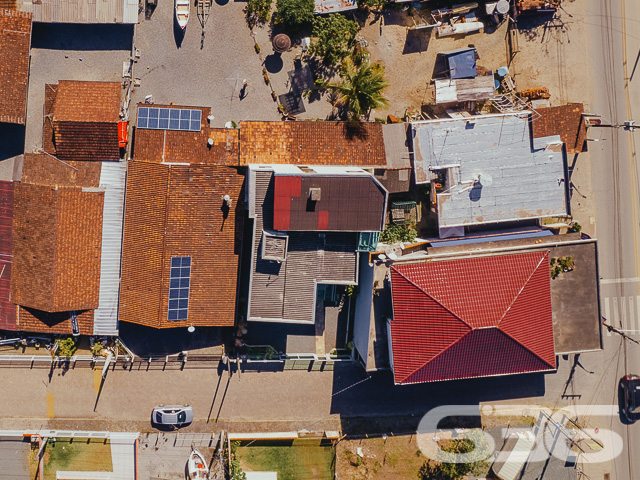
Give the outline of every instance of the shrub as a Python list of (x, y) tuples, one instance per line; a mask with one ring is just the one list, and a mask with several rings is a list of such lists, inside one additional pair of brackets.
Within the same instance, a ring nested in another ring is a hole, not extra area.
[(247, 16), (247, 20), (250, 26), (260, 23), (264, 23), (270, 21), (272, 0), (248, 0), (247, 4), (244, 11)]
[(412, 226), (408, 225), (403, 225), (389, 224), (381, 234), (380, 239), (382, 242), (390, 244), (400, 242), (412, 242), (416, 238), (417, 234), (416, 230)]
[(369, 9), (373, 11), (381, 12), (383, 8), (386, 4), (388, 0), (358, 0), (357, 3), (359, 8), (364, 10)]
[(301, 27), (312, 22), (314, 15), (314, 0), (277, 0), (277, 6), (276, 23), (279, 23), (283, 25), (290, 31), (295, 32), (301, 29)]
[(103, 349), (102, 343), (98, 342), (97, 342), (91, 347), (91, 351), (92, 355), (97, 356), (99, 356)]
[(311, 47), (311, 52), (323, 58), (324, 63), (330, 65), (336, 65), (349, 55), (353, 49), (358, 28), (357, 24), (354, 20), (349, 20), (341, 14), (332, 14), (325, 17), (320, 16), (313, 18), (313, 30), (312, 35), (317, 38), (313, 43)]
[(77, 349), (76, 343), (74, 339), (70, 337), (58, 341), (58, 354), (67, 358), (71, 358), (73, 356)]

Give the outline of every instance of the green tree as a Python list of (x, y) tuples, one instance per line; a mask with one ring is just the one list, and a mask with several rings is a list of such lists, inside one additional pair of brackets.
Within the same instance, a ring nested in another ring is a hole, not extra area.
[(294, 32), (300, 30), (301, 27), (312, 22), (314, 15), (314, 0), (277, 0), (276, 6), (277, 6), (276, 22), (282, 24), (290, 31)]
[(61, 356), (63, 356), (67, 358), (71, 358), (73, 356), (77, 349), (76, 343), (72, 337), (67, 337), (69, 338), (58, 340), (58, 346), (57, 353)]
[(400, 242), (410, 242), (414, 241), (417, 235), (417, 231), (411, 225), (406, 225), (388, 224), (380, 236), (380, 241), (389, 244)]
[(254, 26), (259, 23), (264, 23), (270, 20), (270, 16), (272, 3), (272, 0), (248, 0), (244, 11), (247, 16), (247, 20), (250, 26)]
[(328, 16), (318, 16), (314, 18), (312, 35), (317, 38), (311, 46), (311, 52), (316, 55), (321, 56), (326, 64), (333, 65), (337, 64), (350, 54), (355, 42), (355, 37), (358, 30), (358, 26), (356, 22), (348, 19), (340, 14), (332, 14)]
[(387, 87), (388, 83), (384, 77), (384, 67), (378, 63), (372, 64), (368, 59), (364, 59), (359, 64), (355, 64), (351, 58), (347, 57), (344, 61), (340, 72), (341, 82), (328, 84), (327, 88), (337, 93), (345, 104), (352, 119), (358, 120), (363, 116), (368, 117), (372, 109), (389, 105), (387, 99), (382, 95), (382, 91)]

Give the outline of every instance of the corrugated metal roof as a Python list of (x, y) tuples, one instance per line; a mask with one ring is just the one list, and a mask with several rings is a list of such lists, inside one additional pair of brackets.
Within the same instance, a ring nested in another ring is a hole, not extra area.
[(315, 0), (314, 5), (314, 14), (323, 14), (341, 12), (357, 9), (358, 8), (356, 0)]
[(14, 182), (0, 181), (0, 329), (11, 330), (15, 330), (16, 326), (16, 306), (10, 302), (11, 298), (11, 291), (10, 287), (11, 279), (12, 255), (12, 238)]
[(412, 383), (528, 372), (555, 369), (555, 359), (550, 292), (549, 260), (547, 251), (521, 254), (469, 258), (396, 266), (391, 269), (393, 312), (391, 327), (394, 373), (396, 383)]
[[(449, 168), (452, 187), (437, 195), (439, 228), (565, 215), (566, 213), (565, 159), (559, 136), (536, 139), (532, 143), (528, 116), (507, 114), (469, 117), (464, 119), (449, 119), (413, 123), (416, 183), (430, 182), (430, 170)], [(476, 179), (491, 176), (493, 182), (482, 187)]]
[(408, 136), (409, 124), (405, 123), (397, 123), (395, 124), (384, 124), (382, 127), (383, 139), (387, 164), (386, 169), (400, 169), (411, 168), (411, 163)]
[(358, 238), (356, 233), (331, 232), (289, 232), (287, 259), (280, 263), (261, 258), (262, 232), (273, 229), (273, 204), (274, 180), (273, 171), (256, 171), (250, 168), (248, 185), (251, 204), (249, 214), (254, 220), (251, 285), (248, 318), (252, 320), (285, 321), (304, 323), (314, 323), (315, 317), (316, 283), (331, 283), (354, 284), (356, 280), (356, 271), (358, 266), (357, 245)]
[(95, 312), (93, 329), (93, 335), (118, 335), (118, 305), (120, 278), (120, 273), (124, 200), (124, 192), (126, 172), (126, 164), (122, 162), (105, 162), (102, 166), (100, 178), (100, 187), (105, 189), (103, 216), (102, 243), (99, 297), (99, 305)]
[(79, 23), (83, 24), (102, 23), (118, 23), (133, 24), (138, 22), (138, 0), (40, 0), (36, 3), (31, 0), (18, 0), (17, 7), (21, 11), (33, 13), (33, 21), (48, 23)]

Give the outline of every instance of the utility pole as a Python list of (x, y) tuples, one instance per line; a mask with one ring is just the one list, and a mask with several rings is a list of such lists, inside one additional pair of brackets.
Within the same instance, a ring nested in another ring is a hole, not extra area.
[(609, 332), (612, 332), (617, 334), (621, 336), (626, 340), (629, 340), (636, 344), (640, 345), (639, 341), (629, 336), (624, 332), (614, 327), (613, 326), (603, 322), (603, 326), (605, 326)]

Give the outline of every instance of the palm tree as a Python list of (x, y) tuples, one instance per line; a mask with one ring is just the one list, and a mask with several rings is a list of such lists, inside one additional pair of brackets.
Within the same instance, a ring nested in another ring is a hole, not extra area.
[(368, 117), (372, 109), (389, 105), (387, 99), (382, 95), (382, 91), (387, 87), (388, 83), (384, 77), (384, 67), (378, 63), (373, 64), (367, 59), (363, 59), (357, 66), (349, 56), (343, 61), (340, 73), (341, 82), (327, 84), (327, 88), (339, 94), (353, 119), (358, 119), (363, 116)]

